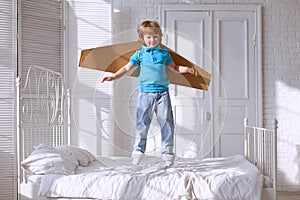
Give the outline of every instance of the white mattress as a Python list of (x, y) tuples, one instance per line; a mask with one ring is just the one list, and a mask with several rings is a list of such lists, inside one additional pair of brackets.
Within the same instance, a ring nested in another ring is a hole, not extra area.
[(121, 199), (128, 200), (145, 199), (149, 200), (168, 199), (234, 199), (255, 200), (260, 198), (263, 182), (263, 177), (257, 168), (249, 162), (243, 156), (237, 155), (235, 156), (220, 158), (209, 158), (200, 160), (194, 159), (186, 159), (180, 158), (176, 159), (173, 166), (165, 168), (161, 159), (152, 157), (145, 157), (139, 166), (133, 166), (130, 162), (130, 158), (101, 158), (91, 163), (86, 167), (78, 167), (75, 175), (49, 174), (43, 176), (40, 184), (39, 195), (43, 196), (52, 197), (94, 198), (99, 199)]

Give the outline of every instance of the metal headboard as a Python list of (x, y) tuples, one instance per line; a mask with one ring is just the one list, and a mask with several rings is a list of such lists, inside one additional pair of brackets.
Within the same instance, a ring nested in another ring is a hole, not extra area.
[(18, 175), (20, 183), (26, 180), (26, 173), (21, 169), (20, 164), (32, 151), (36, 145), (43, 144), (53, 147), (63, 144), (69, 144), (69, 135), (68, 110), (69, 95), (65, 88), (64, 81), (62, 74), (40, 66), (31, 66), (28, 70), (24, 86), (20, 89), (20, 78), (17, 78), (18, 105), (18, 127), (17, 142), (19, 173)]

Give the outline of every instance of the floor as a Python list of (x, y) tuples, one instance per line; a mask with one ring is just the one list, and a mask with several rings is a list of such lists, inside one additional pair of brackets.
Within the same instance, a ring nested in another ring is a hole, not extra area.
[(300, 193), (288, 193), (278, 192), (277, 195), (277, 200), (300, 200)]

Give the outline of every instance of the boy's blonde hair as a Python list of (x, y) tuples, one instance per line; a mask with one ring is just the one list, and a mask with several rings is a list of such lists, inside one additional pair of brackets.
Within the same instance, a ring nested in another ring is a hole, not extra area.
[(143, 36), (146, 34), (159, 34), (160, 38), (163, 36), (162, 31), (159, 24), (157, 23), (159, 22), (153, 21), (144, 21), (142, 22), (137, 26), (137, 30), (139, 37), (140, 40), (143, 41)]

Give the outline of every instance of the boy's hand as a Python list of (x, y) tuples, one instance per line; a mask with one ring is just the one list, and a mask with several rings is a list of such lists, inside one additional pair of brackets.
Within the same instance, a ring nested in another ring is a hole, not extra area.
[(190, 74), (195, 76), (196, 78), (198, 75), (198, 71), (192, 68), (189, 68), (188, 70), (188, 74), (189, 72)]
[(111, 81), (115, 79), (111, 76), (106, 76), (108, 77), (104, 77), (101, 82), (102, 83), (106, 81)]

